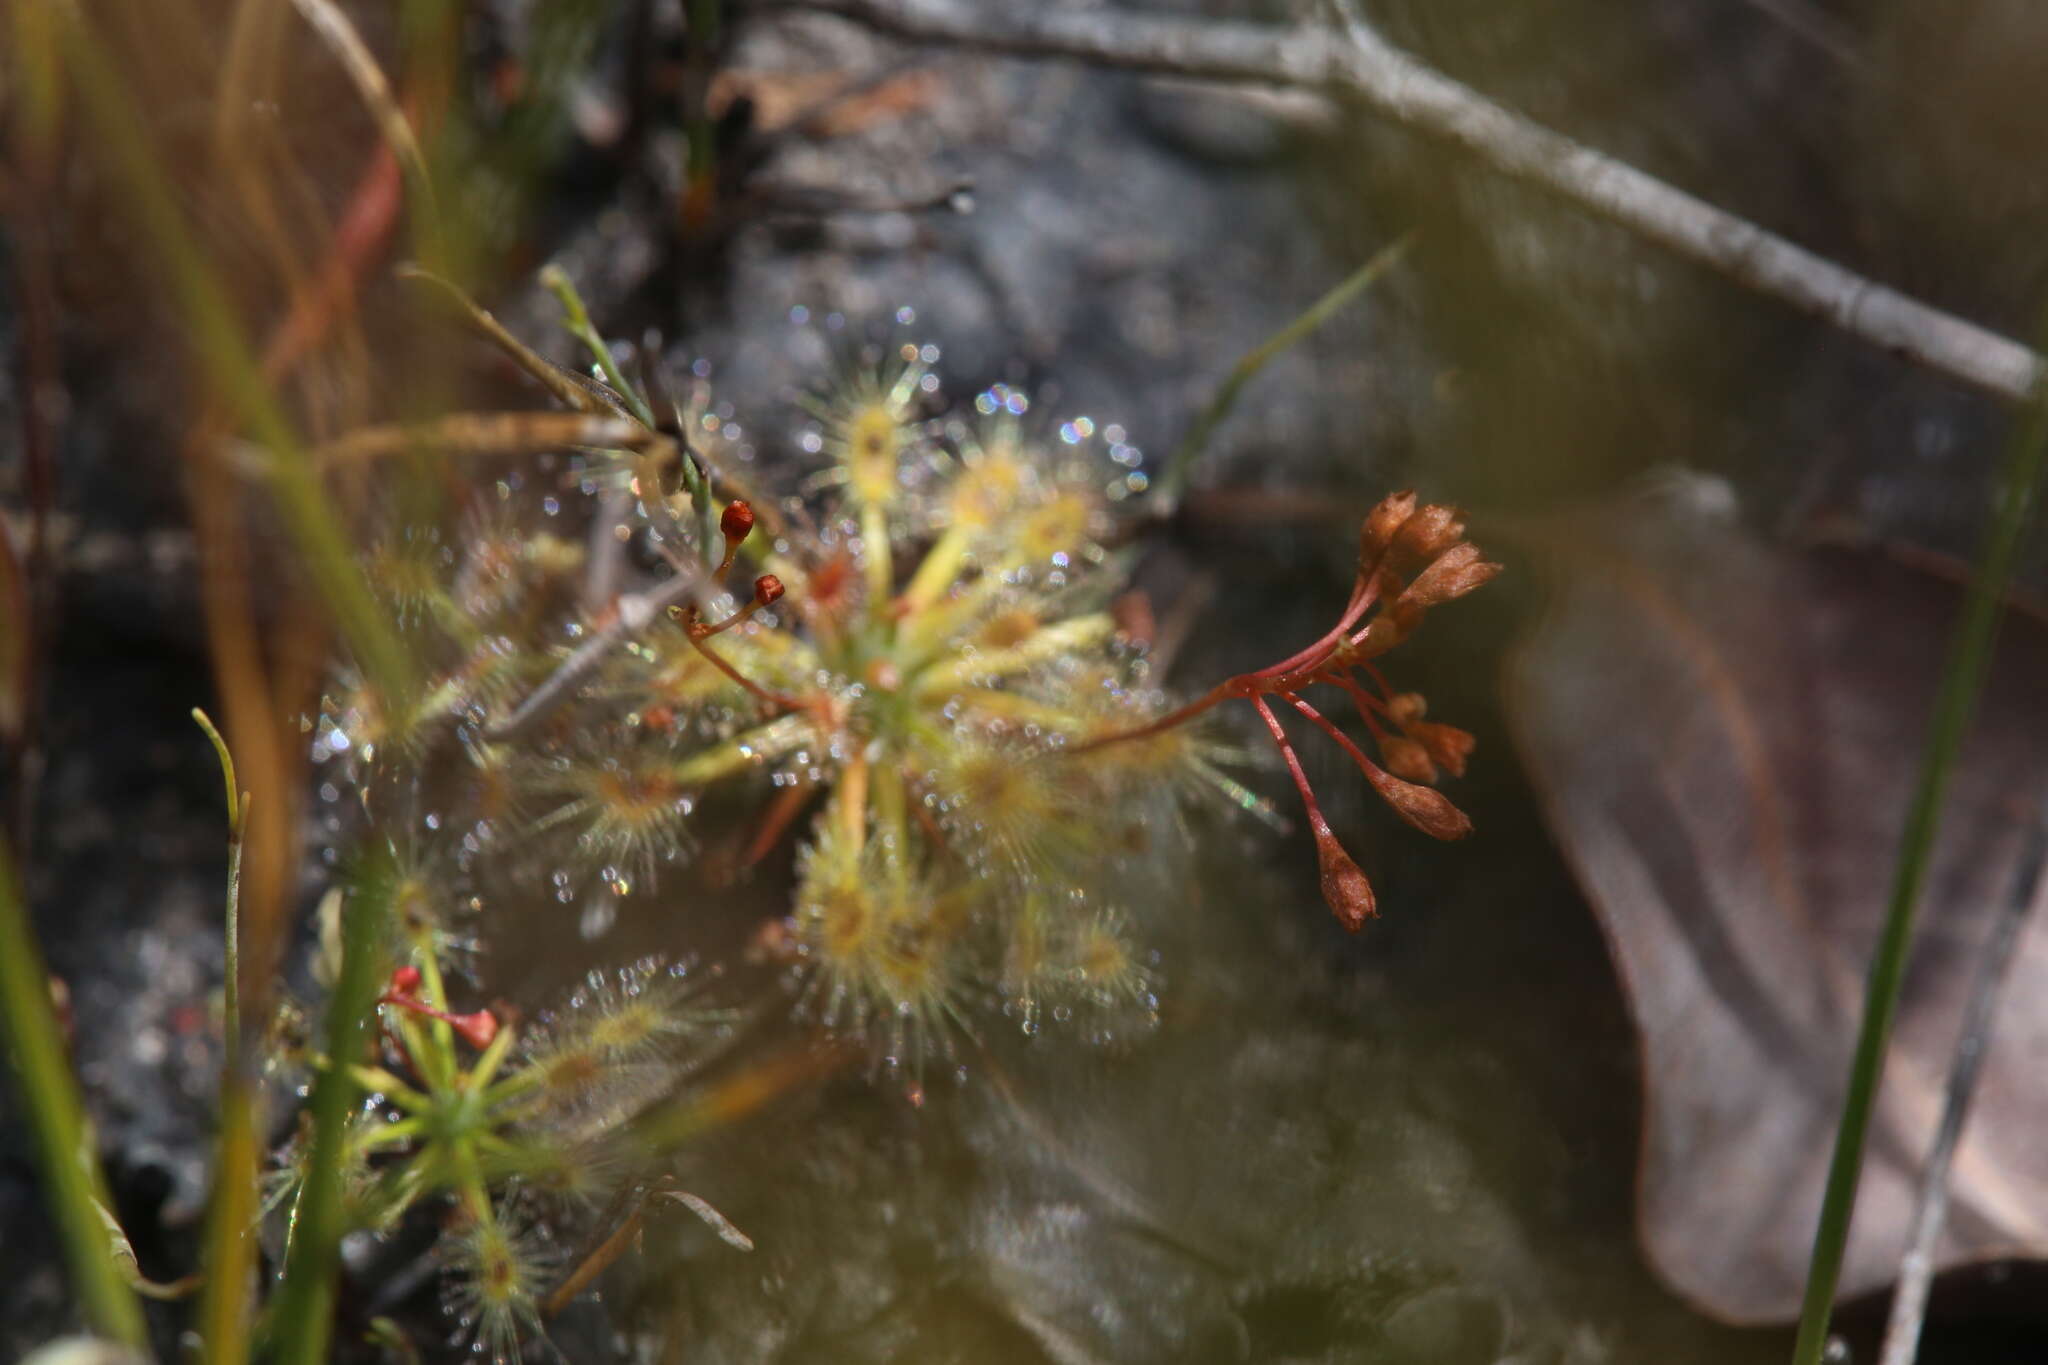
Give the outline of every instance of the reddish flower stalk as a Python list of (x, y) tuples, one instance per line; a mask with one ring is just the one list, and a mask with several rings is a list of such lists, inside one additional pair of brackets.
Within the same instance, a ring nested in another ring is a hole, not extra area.
[(415, 993), (421, 981), (421, 972), (417, 967), (405, 966), (393, 971), (389, 989), (378, 999), (380, 1004), (400, 1008), (447, 1023), (471, 1046), (480, 1051), (489, 1046), (497, 1033), (499, 1025), (495, 1015), (487, 1009), (459, 1015), (436, 1008), (419, 999)]
[[(1501, 570), (1464, 539), (1465, 526), (1454, 508), (1419, 504), (1412, 492), (1390, 495), (1374, 508), (1361, 526), (1356, 576), (1347, 604), (1334, 625), (1311, 645), (1272, 665), (1227, 679), (1199, 698), (1143, 726), (1090, 737), (1069, 750), (1077, 754), (1158, 734), (1189, 721), (1222, 702), (1236, 697), (1252, 701), (1277, 746), (1306, 807), (1317, 848), (1325, 899), (1341, 923), (1355, 932), (1374, 912), (1374, 895), (1364, 875), (1336, 839), (1310, 790), (1304, 769), (1266, 698), (1278, 696), (1334, 740), (1359, 767), (1379, 795), (1410, 825), (1441, 840), (1462, 838), (1472, 830), (1466, 815), (1431, 786), (1441, 770), (1460, 776), (1474, 740), (1461, 729), (1421, 720), (1426, 705), (1418, 693), (1395, 694), (1372, 661), (1412, 635), (1429, 609), (1482, 586)], [(1385, 761), (1383, 768), (1299, 693), (1315, 683), (1336, 686), (1352, 700)]]
[[(777, 575), (769, 573), (757, 577), (752, 598), (745, 606), (718, 623), (706, 624), (699, 620), (696, 605), (669, 607), (669, 616), (683, 626), (687, 640), (701, 655), (729, 679), (766, 704), (779, 710), (794, 710), (804, 705), (801, 699), (762, 686), (740, 672), (731, 662), (707, 643), (708, 638), (746, 622), (760, 610), (784, 597), (785, 586)], [(721, 578), (727, 570), (739, 544), (753, 524), (753, 514), (744, 502), (730, 503), (723, 520), (729, 541), (725, 560), (717, 572)], [(735, 518), (735, 509), (745, 509), (745, 518)]]
[(1295, 750), (1263, 696), (1253, 695), (1250, 701), (1266, 725), (1285, 762), (1304, 803), (1318, 855), (1321, 884), (1325, 900), (1344, 927), (1355, 933), (1367, 919), (1376, 916), (1376, 899), (1368, 879), (1339, 842), (1320, 809)]
[(744, 607), (716, 624), (704, 624), (693, 619), (686, 626), (693, 640), (700, 640), (723, 632), (750, 619), (756, 612), (781, 598), (785, 590), (779, 578), (773, 574), (762, 574), (756, 581), (753, 597)]

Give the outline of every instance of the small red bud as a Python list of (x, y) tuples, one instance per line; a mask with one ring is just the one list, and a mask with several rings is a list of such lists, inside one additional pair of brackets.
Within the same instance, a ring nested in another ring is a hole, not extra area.
[(736, 544), (746, 538), (755, 524), (755, 516), (749, 504), (743, 500), (735, 500), (727, 505), (720, 519), (720, 528), (729, 544)]
[(459, 1036), (474, 1048), (481, 1050), (488, 1047), (498, 1032), (499, 1024), (494, 1014), (488, 1010), (479, 1010), (470, 1014), (451, 1016), (447, 1021)]
[(765, 607), (772, 604), (784, 595), (785, 589), (779, 577), (773, 574), (763, 574), (756, 579), (754, 587), (754, 598), (758, 604)]
[(390, 980), (390, 993), (400, 996), (411, 996), (416, 992), (422, 980), (421, 970), (417, 966), (406, 965), (393, 970)]

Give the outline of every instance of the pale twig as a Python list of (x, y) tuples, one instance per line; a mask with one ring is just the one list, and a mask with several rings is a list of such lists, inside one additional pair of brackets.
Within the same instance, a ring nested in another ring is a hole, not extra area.
[(1747, 287), (1929, 368), (2011, 401), (2026, 399), (2042, 371), (2042, 359), (2028, 347), (1898, 292), (1612, 158), (1541, 127), (1393, 47), (1363, 22), (1352, 26), (1348, 43), (1327, 30), (1177, 19), (1113, 9), (1006, 5), (969, 12), (947, 0), (788, 0), (793, 8), (837, 14), (906, 40), (943, 43), (1021, 56), (1066, 58), (1117, 68), (1214, 80), (1315, 89), (1350, 102), (1427, 138), (1464, 149), (1498, 172), (1536, 186)]
[(566, 700), (580, 681), (593, 671), (618, 644), (660, 617), (667, 607), (701, 592), (706, 580), (702, 575), (679, 572), (644, 592), (623, 594), (617, 598), (610, 618), (502, 721), (492, 726), (486, 733), (488, 740), (501, 741), (520, 735)]
[[(380, 425), (362, 428), (322, 445), (311, 452), (316, 467), (324, 470), (351, 464), (393, 458), (426, 450), (457, 457), (530, 455), (573, 446), (644, 453), (664, 462), (678, 454), (674, 441), (624, 416), (528, 411), (458, 413), (423, 422)], [(262, 451), (243, 451), (251, 463), (261, 468)]]
[(1922, 1175), (1911, 1235), (1893, 1298), (1879, 1365), (1911, 1365), (1915, 1359), (1935, 1265), (1935, 1247), (1945, 1221), (1949, 1194), (1949, 1172), (1991, 1040), (1995, 1018), (2024, 924), (2041, 899), (2044, 857), (2048, 857), (2048, 829), (2039, 818), (2030, 826), (2010, 897), (1997, 914), (1979, 958), (1946, 1087), (1940, 1123)]

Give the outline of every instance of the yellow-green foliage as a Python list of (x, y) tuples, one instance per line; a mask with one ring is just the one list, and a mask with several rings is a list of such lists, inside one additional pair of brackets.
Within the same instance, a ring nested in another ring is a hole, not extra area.
[[(713, 847), (711, 811), (741, 830), (716, 842), (726, 876), (794, 844), (797, 885), (779, 947), (801, 1011), (830, 1028), (865, 1034), (888, 1063), (914, 1065), (983, 1007), (1006, 1013), (1026, 1031), (1085, 1013), (1097, 1033), (1151, 1013), (1153, 976), (1138, 906), (1117, 903), (1130, 869), (1172, 853), (1184, 838), (1180, 807), (1203, 790), (1246, 799), (1213, 765), (1220, 751), (1195, 728), (1074, 753), (1089, 736), (1140, 726), (1163, 710), (1146, 681), (1142, 646), (1121, 632), (1112, 608), (1123, 584), (1115, 504), (1144, 487), (1125, 446), (1105, 457), (1086, 418), (1046, 431), (1027, 418), (1028, 401), (1004, 385), (982, 392), (963, 416), (935, 415), (934, 349), (906, 343), (871, 353), (806, 405), (815, 420), (795, 482), (811, 499), (750, 498), (756, 529), (731, 536), (737, 463), (700, 400), (673, 413), (691, 448), (659, 459), (660, 435), (620, 414), (653, 401), (611, 403), (603, 421), (639, 432), (629, 449), (585, 449), (547, 487), (579, 486), (603, 536), (647, 549), (654, 573), (592, 598), (564, 499), (551, 492), (548, 529), (521, 540), (497, 514), (447, 548), (439, 575), (422, 572), (440, 547), (400, 533), (376, 575), (440, 666), (434, 704), (408, 723), (456, 765), (469, 765), (477, 803), (454, 819), (475, 844), (514, 845), (555, 882), (653, 907), (675, 903), (676, 872)], [(384, 739), (374, 706), (343, 697), (329, 720), (345, 739)], [(702, 579), (664, 612), (616, 626), (634, 601)], [(509, 477), (496, 488), (501, 509), (521, 505)], [(552, 687), (561, 693), (536, 721), (530, 701)]]

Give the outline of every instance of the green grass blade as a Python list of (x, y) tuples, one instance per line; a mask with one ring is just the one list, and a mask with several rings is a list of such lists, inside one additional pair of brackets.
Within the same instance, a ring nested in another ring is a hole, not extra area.
[(1981, 550), (1962, 618), (1951, 641), (1904, 830), (1887, 915), (1866, 986), (1864, 1009), (1817, 1229), (1793, 1360), (1795, 1365), (1820, 1365), (1848, 1238), (1867, 1135), (1904, 974), (1915, 914), (1930, 864), (1943, 799), (1989, 666), (2004, 597), (2039, 491), (2048, 443), (2048, 403), (2038, 400), (2029, 409), (2011, 441), (1997, 482), (1991, 527)]
[(209, 379), (250, 434), (274, 453), (273, 489), (309, 573), (362, 667), (399, 713), (411, 703), (413, 668), (393, 626), (373, 596), (301, 442), (271, 395), (220, 279), (200, 249), (179, 206), (169, 172), (146, 141), (141, 114), (78, 12), (63, 6), (64, 53), (91, 130), (128, 195), (145, 242), (159, 255), (172, 293), (196, 340), (196, 351)]
[(349, 1063), (360, 1056), (382, 973), (383, 948), (396, 876), (389, 852), (380, 851), (366, 858), (343, 913), (343, 956), (327, 1015), (326, 1065), (315, 1085), (312, 1101), (313, 1131), (305, 1187), (301, 1195), (273, 1325), (274, 1359), (285, 1365), (324, 1365), (332, 1332), (340, 1240), (345, 1231), (342, 1180), (346, 1166), (347, 1122), (360, 1094)]
[(255, 1233), (259, 1210), (257, 1175), (260, 1161), (255, 1083), (247, 1068), (231, 1054), (219, 1097), (220, 1130), (216, 1145), (216, 1169), (205, 1243), (204, 1280), (198, 1324), (207, 1365), (241, 1365), (249, 1359), (255, 1284), (252, 1278)]
[(50, 995), (50, 977), (28, 921), (5, 845), (0, 843), (0, 1014), (17, 1087), (44, 1177), (47, 1202), (60, 1235), (72, 1282), (90, 1324), (99, 1335), (139, 1348), (146, 1348), (146, 1329), (140, 1303), (124, 1275), (100, 1210), (110, 1207), (81, 1099), (72, 1075)]
[(1239, 392), (1273, 360), (1317, 329), (1398, 263), (1414, 240), (1411, 232), (1384, 248), (1297, 317), (1240, 359), (1169, 458), (1153, 488), (1154, 497), (1170, 509), (1183, 493), (1190, 470), (1236, 402)]
[(556, 296), (564, 309), (566, 328), (581, 341), (590, 352), (610, 385), (630, 407), (634, 416), (647, 428), (654, 428), (655, 419), (645, 399), (625, 377), (608, 345), (592, 322), (582, 298), (565, 271), (558, 266), (549, 265), (540, 272), (540, 282)]
[(220, 1117), (213, 1190), (205, 1247), (205, 1279), (198, 1326), (209, 1365), (242, 1365), (249, 1357), (252, 1296), (253, 1233), (258, 1214), (257, 1088), (253, 1060), (244, 1054), (240, 999), (239, 898), (247, 797), (240, 793), (232, 755), (224, 738), (203, 710), (194, 707), (192, 716), (214, 746), (225, 786), (229, 839), (228, 875), (224, 913), (225, 962), (223, 996), (225, 1059), (217, 1107)]

